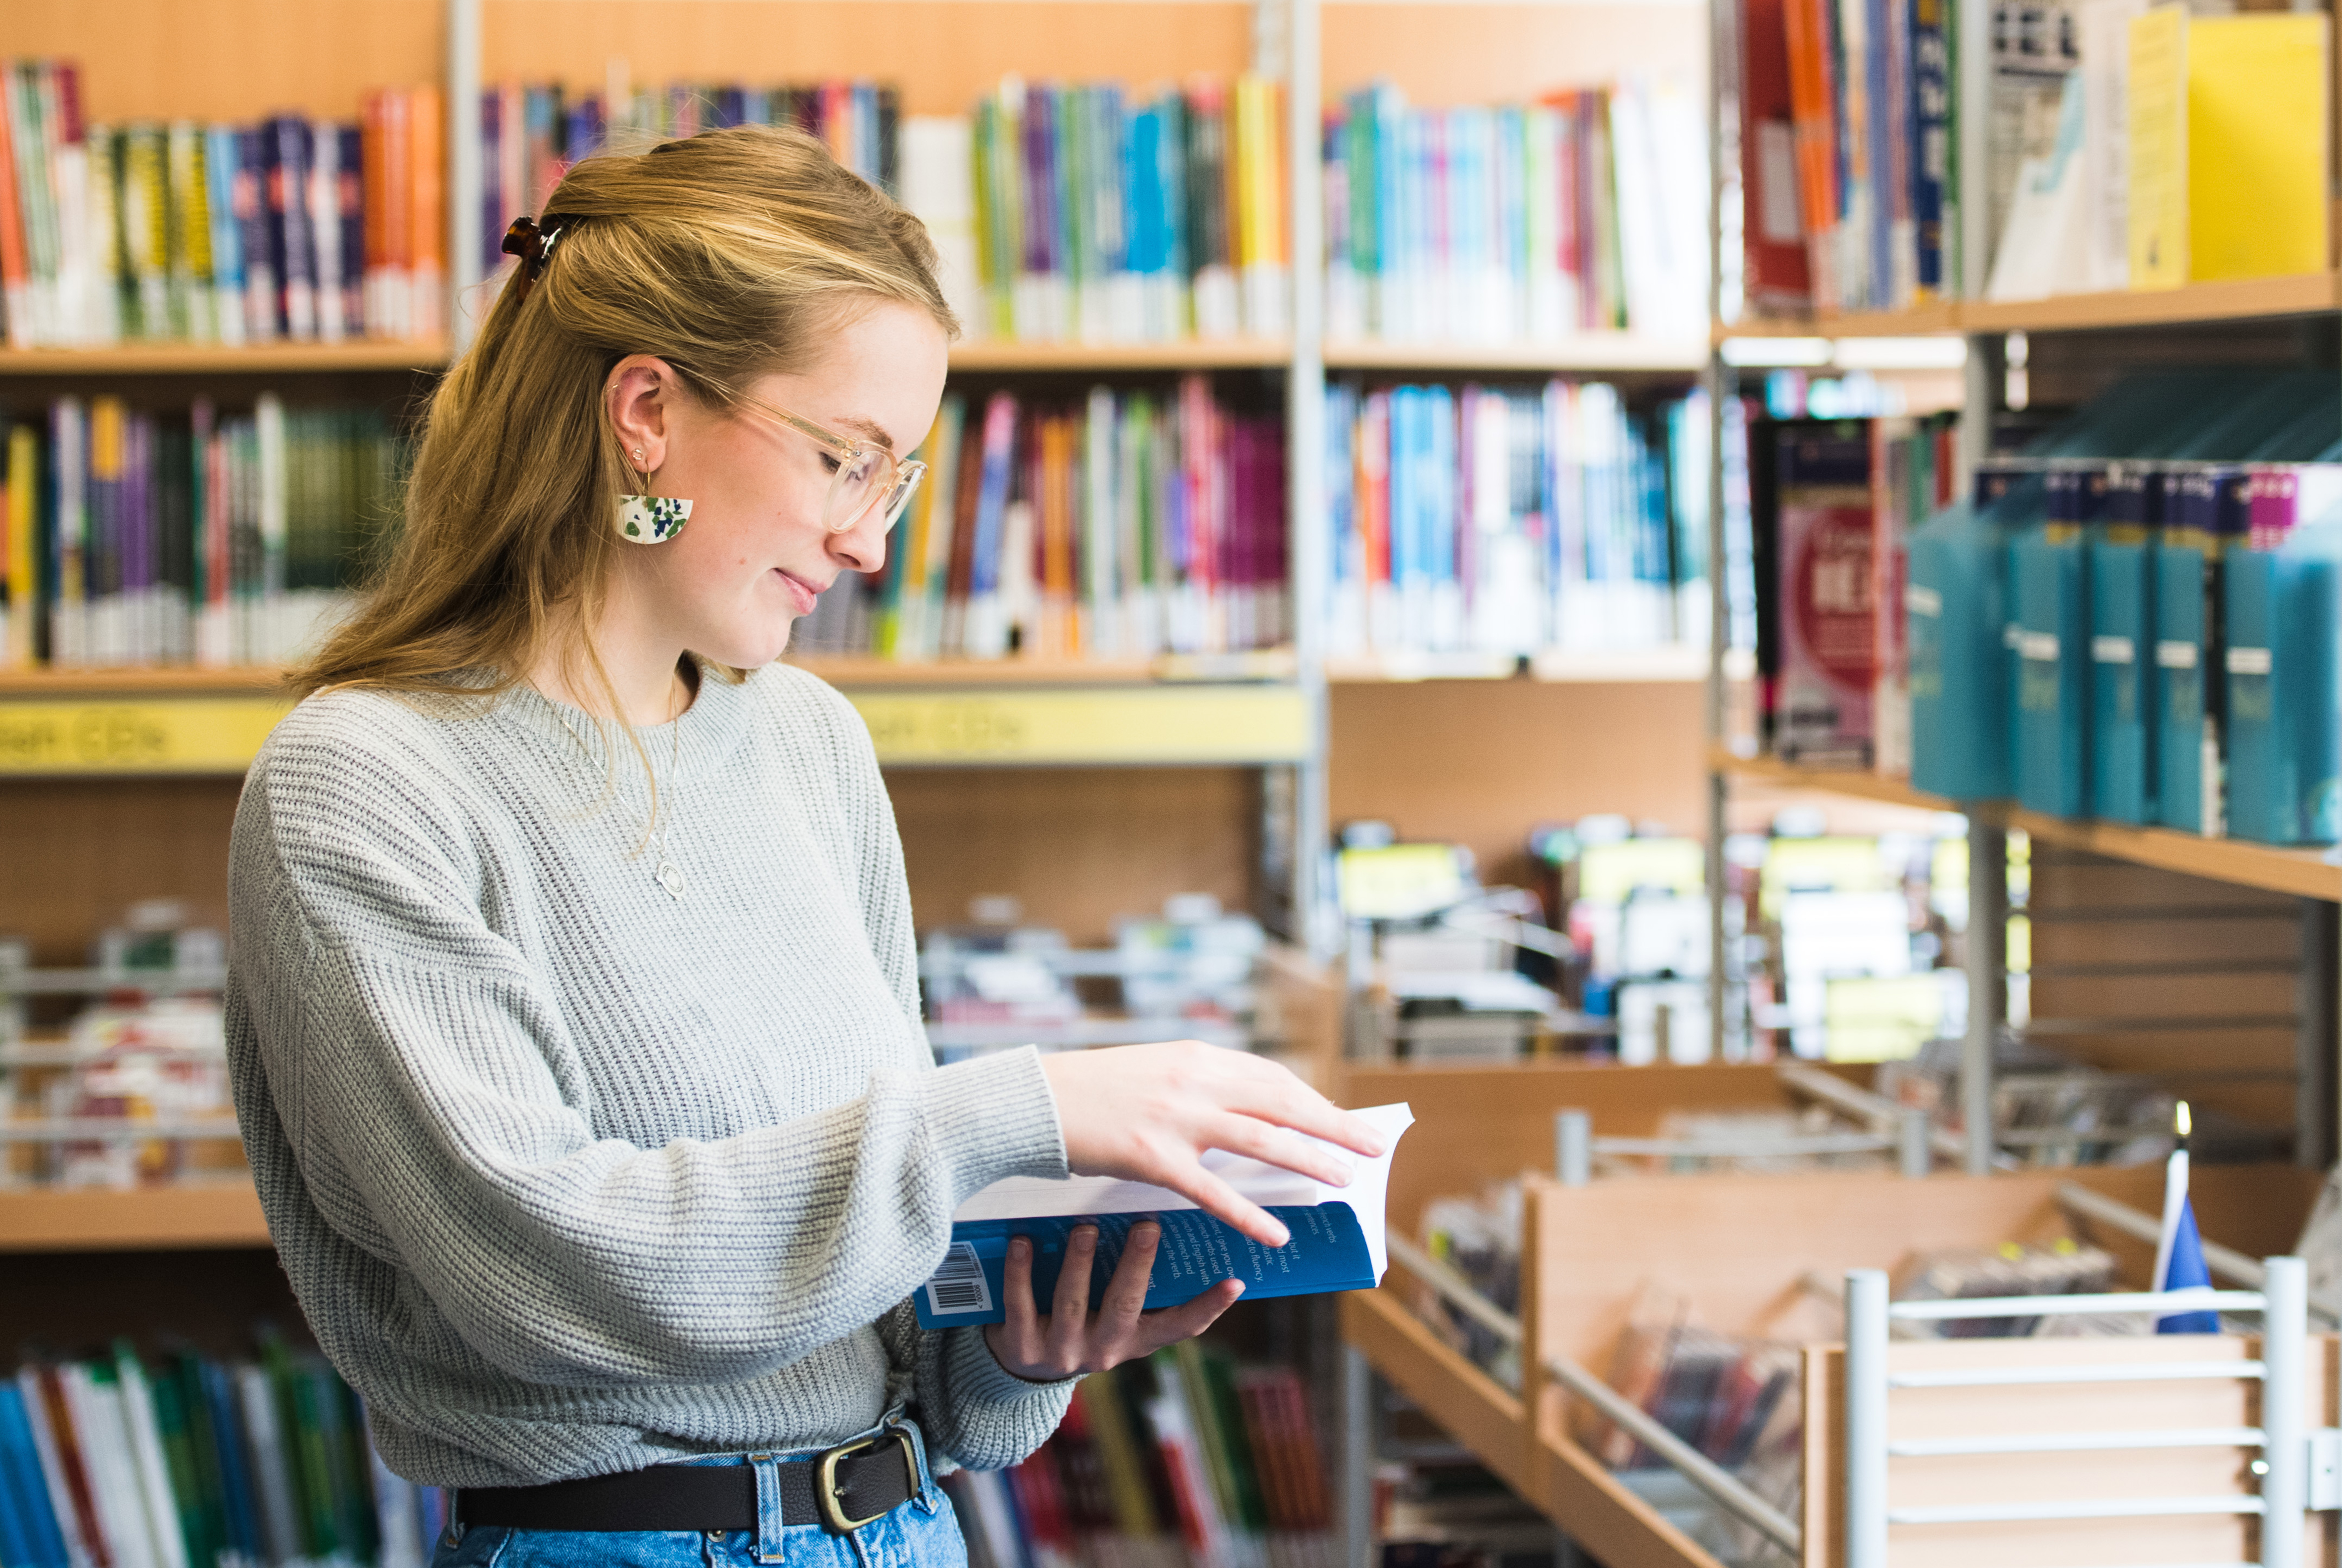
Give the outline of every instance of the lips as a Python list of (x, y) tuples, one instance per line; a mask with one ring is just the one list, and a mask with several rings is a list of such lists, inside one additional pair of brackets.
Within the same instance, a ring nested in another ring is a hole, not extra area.
[(800, 615), (808, 614), (813, 611), (818, 591), (805, 581), (786, 571), (776, 569), (776, 573), (787, 586), (796, 606), (796, 614)]

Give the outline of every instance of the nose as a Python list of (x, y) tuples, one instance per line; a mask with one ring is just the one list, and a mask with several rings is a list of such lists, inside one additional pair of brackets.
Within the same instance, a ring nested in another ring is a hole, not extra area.
[(886, 558), (886, 534), (874, 507), (850, 529), (830, 535), (828, 549), (833, 558), (843, 569), (875, 574), (883, 568)]

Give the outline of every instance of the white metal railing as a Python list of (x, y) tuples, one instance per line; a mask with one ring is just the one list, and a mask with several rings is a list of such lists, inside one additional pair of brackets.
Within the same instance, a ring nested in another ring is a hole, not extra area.
[[(1847, 1333), (1845, 1385), (1847, 1568), (1885, 1568), (1889, 1526), (2218, 1515), (2260, 1518), (2261, 1568), (2300, 1568), (2304, 1523), (2310, 1505), (2311, 1437), (2305, 1411), (2307, 1335), (2307, 1265), (2298, 1258), (2277, 1257), (2261, 1265), (2264, 1288), (2255, 1291), (2197, 1289), (1890, 1303), (1884, 1271), (1857, 1269), (1846, 1273)], [(1900, 1372), (1889, 1370), (1887, 1347), (1891, 1323), (2143, 1313), (2158, 1315), (2223, 1308), (2262, 1314), (2262, 1355), (2257, 1359), (2124, 1362), (2052, 1368), (1987, 1364)], [(2015, 1433), (1937, 1440), (1891, 1440), (1887, 1434), (1887, 1406), (1894, 1389), (2245, 1379), (2261, 1383), (2258, 1427), (2177, 1427), (2117, 1432)], [(1977, 1502), (1897, 1508), (1887, 1499), (1887, 1460), (1986, 1454), (2133, 1451), (2180, 1447), (2258, 1448), (2259, 1492), (2190, 1496)]]
[(1960, 1145), (1957, 1137), (1933, 1126), (1927, 1113), (1861, 1089), (1804, 1064), (1782, 1064), (1776, 1068), (1783, 1084), (1870, 1128), (1867, 1131), (1787, 1134), (1767, 1133), (1702, 1134), (1674, 1138), (1596, 1137), (1587, 1111), (1567, 1108), (1556, 1113), (1556, 1176), (1563, 1185), (1580, 1186), (1590, 1182), (1595, 1156), (1708, 1160), (1893, 1154), (1904, 1176), (1928, 1175), (1938, 1153), (1957, 1159)]

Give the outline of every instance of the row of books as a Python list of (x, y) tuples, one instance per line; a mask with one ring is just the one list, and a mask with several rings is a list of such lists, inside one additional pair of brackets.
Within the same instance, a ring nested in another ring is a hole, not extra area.
[[(2317, 272), (2328, 266), (2327, 139), (2310, 133), (2326, 104), (2330, 25), (2313, 15), (2200, 15), (2141, 0), (1996, 0), (1988, 36), (1965, 37), (1941, 0), (1877, 5), (1863, 0), (1742, 0), (1738, 13), (1742, 80), (1740, 243), (1747, 302), (1761, 312), (1889, 310), (1964, 293), (1998, 300)], [(1957, 55), (1962, 48), (1988, 51), (1984, 167), (1961, 165)], [(1961, 208), (1984, 204), (1985, 254), (1961, 255)]]
[(123, 1341), (107, 1356), (28, 1363), (0, 1383), (0, 1562), (11, 1568), (286, 1568), (328, 1562), (380, 1568), (421, 1568), (445, 1523), (445, 1493), (399, 1479), (374, 1455), (358, 1398), (320, 1357), (264, 1334), (256, 1359), (223, 1363), (186, 1351), (148, 1359)]
[(1003, 1472), (957, 1472), (945, 1478), (977, 1568), (1331, 1568), (1338, 1554), (1320, 1441), (1303, 1379), (1290, 1365), (1238, 1366), (1218, 1347), (1193, 1339), (1083, 1381), (1058, 1430), (1030, 1458)]
[(508, 262), (499, 248), (509, 222), (521, 214), (538, 215), (572, 164), (606, 146), (634, 147), (737, 125), (793, 125), (822, 139), (840, 164), (892, 193), (897, 186), (900, 113), (897, 89), (866, 81), (831, 80), (815, 84), (756, 86), (676, 82), (662, 89), (626, 93), (615, 105), (604, 93), (574, 93), (559, 84), (508, 82), (483, 90), (481, 106), (482, 187), (481, 270), (490, 276)]
[(1221, 400), (1205, 376), (1189, 375), (1169, 392), (1094, 387), (1081, 403), (1046, 403), (997, 391), (979, 404), (948, 395), (921, 453), (929, 474), (896, 532), (883, 573), (845, 575), (826, 593), (795, 638), (800, 653), (868, 653), (895, 659), (1117, 656), (1228, 652), (1280, 645), (1288, 639), (1285, 445), (1280, 414), (1242, 412)]
[[(2203, 369), (2137, 376), (1977, 474), (1977, 494), (1897, 539), (1910, 516), (1871, 494), (1882, 425), (1790, 424), (1752, 427), (1752, 470), (1771, 452), (1777, 471), (1751, 485), (1757, 539), (1779, 564), (1770, 604), (1760, 620), (1758, 666), (1772, 682), (1771, 742), (1784, 755), (1907, 767), (1917, 787), (1960, 800), (2014, 797), (2033, 810), (2288, 844), (2342, 837), (2342, 730), (2334, 687), (2342, 648), (2336, 585), (2342, 568), (2342, 398), (2323, 374)], [(1904, 653), (1900, 675), (1875, 656), (1831, 661), (1823, 636)], [(1821, 616), (1839, 571), (1877, 584), (1871, 595)]]
[(280, 115), (249, 125), (141, 121), (117, 126), (84, 123), (78, 69), (69, 62), (15, 61), (0, 65), (0, 311), (10, 347), (83, 346), (126, 342), (250, 343), (426, 337), (446, 330), (441, 101), (435, 87), (387, 88), (367, 95), (361, 120), (346, 122)]
[(1283, 85), (1272, 78), (1247, 75), (1228, 82), (1205, 76), (1142, 93), (1111, 83), (1067, 85), (1006, 79), (966, 116), (909, 117), (903, 125), (901, 199), (926, 223), (941, 253), (944, 290), (972, 337), (1147, 341), (1284, 333), (1289, 329), (1291, 266)]
[(1327, 110), (1323, 159), (1327, 247), (1326, 319), (1330, 337), (1499, 342), (1615, 329), (1686, 339), (1703, 332), (1707, 315), (1706, 163), (1703, 112), (1681, 85), (1629, 80), (1609, 86), (1558, 91), (1534, 104), (1437, 109), (1413, 107), (1386, 82), (1353, 93)]
[(1631, 410), (1615, 385), (1555, 380), (1536, 391), (1433, 385), (1378, 387), (1341, 380), (1329, 386), (1326, 461), (1333, 567), (1331, 651), (1337, 655), (1398, 650), (1527, 653), (1544, 647), (1615, 648), (1707, 641), (1706, 420), (1697, 401), (1670, 403), (1648, 413)]
[(15, 423), (5, 439), (5, 520), (0, 525), (0, 666), (222, 665), (286, 661), (304, 649), (343, 607), (395, 523), (405, 444), (379, 411), (370, 407), (295, 409), (265, 394), (248, 413), (224, 413), (204, 399), (181, 411), (145, 412), (113, 397), (56, 399), (45, 424)]

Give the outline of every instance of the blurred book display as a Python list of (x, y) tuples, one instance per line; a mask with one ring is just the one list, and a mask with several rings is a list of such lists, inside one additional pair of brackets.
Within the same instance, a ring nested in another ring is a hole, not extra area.
[(1142, 658), (1162, 654), (1216, 654), (1280, 646), (1291, 639), (1284, 417), (1226, 402), (1204, 375), (1188, 375), (1166, 389), (1094, 387), (1078, 401), (999, 391), (979, 399), (949, 394), (919, 452), (930, 473), (893, 535), (882, 572), (841, 574), (793, 635), (795, 652), (869, 655), (910, 662), (946, 658)]
[(356, 120), (279, 115), (246, 124), (138, 120), (117, 125), (85, 122), (80, 69), (69, 60), (0, 62), (0, 306), (9, 347), (84, 347), (145, 341), (228, 345), (438, 337), (447, 330), (442, 98), (432, 85), (369, 92)]
[(1557, 90), (1533, 103), (1438, 109), (1414, 106), (1387, 81), (1355, 91), (1327, 107), (1324, 149), (1328, 338), (1495, 344), (1616, 330), (1683, 341), (1698, 337), (1706, 322), (1707, 157), (1699, 107), (1682, 84), (1628, 79), (1611, 85)]
[(362, 577), (396, 531), (398, 495), (408, 455), (405, 435), (375, 407), (289, 407), (275, 394), (261, 394), (245, 411), (228, 411), (204, 398), (183, 409), (146, 411), (115, 396), (56, 398), (44, 424), (15, 423), (5, 440), (5, 551), (0, 562), (0, 668), (264, 664), (298, 657), (345, 611)]
[[(1746, 305), (1757, 315), (1897, 310), (1966, 295), (1997, 301), (2319, 273), (2329, 266), (2327, 140), (2300, 133), (2327, 116), (2330, 23), (2322, 14), (2206, 14), (2136, 0), (1991, 5), (1989, 34), (1955, 26), (1949, 7), (1932, 2), (1880, 10), (1837, 0), (1742, 0), (1737, 15), (1743, 77), (1737, 235)], [(1964, 166), (1960, 53), (1987, 50), (1983, 168)], [(1961, 255), (1963, 207), (1983, 203), (1983, 253)]]
[(1006, 78), (966, 116), (913, 116), (903, 122), (902, 197), (937, 241), (945, 292), (971, 339), (1116, 342), (1281, 335), (1290, 329), (1291, 270), (1283, 84), (1249, 75), (1137, 90), (1114, 83), (1066, 84)]
[(421, 1568), (446, 1522), (447, 1493), (398, 1478), (374, 1453), (359, 1399), (320, 1356), (264, 1333), (255, 1357), (222, 1362), (186, 1350), (145, 1358), (125, 1340), (100, 1357), (29, 1362), (0, 1383), (0, 1557), (13, 1568), (286, 1568), (325, 1561), (371, 1568)]
[(1308, 1387), (1292, 1366), (1242, 1364), (1207, 1340), (1186, 1342), (1083, 1380), (1058, 1430), (1029, 1458), (1002, 1472), (959, 1471), (942, 1478), (967, 1538), (973, 1568), (1333, 1568), (1339, 1552), (1324, 1450)]
[(242, 1153), (228, 1088), (221, 994), (225, 984), (225, 945), (220, 931), (190, 924), (185, 908), (173, 900), (151, 900), (132, 907), (123, 924), (104, 932), (85, 970), (44, 970), (32, 967), (28, 944), (0, 938), (0, 1188), (26, 1184), (118, 1189), (243, 1174)]
[(1700, 396), (1634, 411), (1613, 385), (1555, 380), (1536, 390), (1464, 385), (1379, 385), (1341, 379), (1328, 385), (1326, 477), (1333, 540), (1329, 651), (1334, 657), (1409, 652), (1527, 655), (1547, 648), (1616, 650), (1675, 644), (1705, 647), (1709, 625), (1706, 402)]

